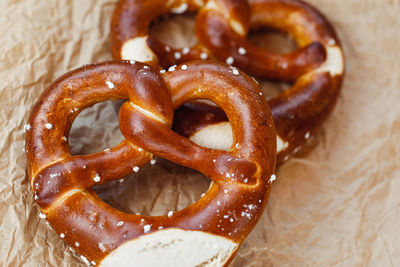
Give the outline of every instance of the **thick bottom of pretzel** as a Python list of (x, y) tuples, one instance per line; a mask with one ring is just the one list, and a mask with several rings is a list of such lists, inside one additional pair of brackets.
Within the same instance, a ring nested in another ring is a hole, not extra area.
[(178, 261), (180, 267), (189, 266), (222, 266), (228, 261), (238, 248), (238, 244), (226, 238), (199, 231), (188, 231), (177, 229), (165, 229), (167, 230), (158, 231), (127, 242), (110, 253), (100, 264), (100, 266), (141, 266), (162, 267), (175, 266)]

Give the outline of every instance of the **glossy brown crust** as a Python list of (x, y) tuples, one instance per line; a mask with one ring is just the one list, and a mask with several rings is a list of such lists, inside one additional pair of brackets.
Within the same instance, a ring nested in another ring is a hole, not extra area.
[[(28, 164), (28, 176), (38, 204), (52, 227), (72, 247), (91, 261), (99, 262), (113, 250), (122, 244), (145, 234), (144, 226), (150, 225), (149, 233), (162, 229), (175, 228), (202, 231), (228, 238), (240, 245), (258, 221), (266, 204), (270, 188), (269, 179), (274, 171), (275, 162), (276, 138), (271, 114), (264, 98), (260, 96), (257, 84), (242, 72), (239, 76), (232, 75), (232, 69), (223, 64), (204, 61), (187, 63), (186, 70), (178, 66), (175, 71), (161, 75), (157, 69), (141, 63), (113, 62), (87, 66), (68, 73), (53, 83), (42, 95), (32, 111), (29, 121), (30, 128), (26, 131), (26, 145)], [(123, 213), (103, 202), (89, 187), (120, 178), (132, 172), (132, 167), (145, 165), (152, 157), (152, 153), (177, 163), (198, 170), (215, 181), (208, 192), (196, 203), (169, 216), (144, 216)], [(66, 139), (73, 121), (81, 110), (98, 102), (116, 98), (127, 99), (120, 110), (120, 129), (126, 139), (116, 147), (104, 152), (83, 156), (71, 156)], [(203, 148), (170, 130), (174, 110), (185, 102), (200, 98), (209, 99), (222, 107), (233, 126), (235, 145), (227, 152)], [(234, 218), (233, 224), (228, 218)]]
[[(312, 68), (306, 67), (291, 69), (290, 64), (284, 64), (280, 61), (271, 65), (273, 69), (269, 70), (269, 64), (263, 61), (268, 52), (255, 47), (247, 42), (235, 43), (235, 38), (231, 37), (232, 31), (221, 31), (227, 34), (219, 38), (225, 44), (229, 44), (226, 49), (234, 58), (236, 64), (248, 73), (268, 77), (257, 71), (265, 67), (265, 72), (271, 74), (274, 79), (278, 78), (286, 80), (297, 79), (293, 87), (268, 101), (275, 121), (277, 133), (287, 144), (286, 148), (278, 154), (276, 162), (280, 163), (313, 136), (331, 112), (339, 95), (344, 72), (334, 75), (328, 72), (315, 71), (322, 64), (318, 59)], [(289, 33), (300, 47), (312, 47), (314, 43), (322, 44), (325, 49), (335, 47), (342, 51), (339, 41), (333, 29), (324, 16), (311, 6), (299, 0), (250, 0), (251, 14), (251, 28), (267, 27), (274, 28)], [(201, 105), (193, 109), (193, 105), (186, 104), (176, 112), (176, 117), (180, 119), (174, 121), (174, 129), (185, 136), (189, 137), (206, 125), (203, 118), (217, 118), (213, 123), (221, 122), (221, 116), (214, 112), (215, 108)], [(238, 47), (244, 47), (247, 53), (239, 56)], [(324, 64), (327, 58), (317, 50), (311, 54), (316, 53), (316, 58), (323, 55)], [(205, 27), (211, 36), (216, 26)], [(210, 23), (214, 21), (213, 17), (203, 18)], [(286, 75), (286, 70), (293, 74), (292, 78)], [(279, 68), (284, 65), (286, 69)], [(212, 51), (212, 47), (207, 47)]]
[[(156, 56), (156, 62), (152, 61), (145, 63), (154, 64), (158, 64), (163, 67), (167, 68), (173, 65), (201, 58), (202, 53), (210, 54), (203, 45), (199, 43), (189, 48), (189, 50), (179, 49), (174, 49), (150, 36), (149, 37), (148, 29), (151, 22), (160, 16), (172, 13), (174, 8), (178, 8), (183, 5), (188, 5), (184, 12), (194, 12), (208, 9), (207, 4), (211, 3), (218, 8), (217, 12), (220, 17), (227, 22), (234, 21), (240, 25), (246, 33), (249, 25), (249, 15), (250, 9), (246, 0), (207, 0), (201, 1), (197, 0), (175, 0), (171, 1), (161, 0), (148, 1), (136, 0), (119, 0), (114, 11), (111, 24), (111, 44), (113, 57), (116, 59), (132, 59), (130, 58), (123, 58), (122, 53), (122, 46), (129, 40), (134, 38), (147, 36), (147, 44), (152, 51)], [(178, 58), (174, 55), (179, 54)]]

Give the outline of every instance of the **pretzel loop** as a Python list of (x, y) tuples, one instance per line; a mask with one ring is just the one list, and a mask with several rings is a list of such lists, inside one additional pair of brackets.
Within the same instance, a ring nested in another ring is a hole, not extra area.
[[(232, 75), (232, 69), (222, 64), (206, 62), (191, 62), (161, 76), (155, 68), (139, 63), (105, 63), (78, 69), (62, 77), (49, 87), (34, 108), (29, 121), (31, 126), (26, 136), (28, 163), (28, 172), (32, 189), (37, 197), (37, 201), (50, 224), (60, 236), (86, 258), (104, 266), (131, 265), (142, 260), (143, 266), (148, 259), (141, 259), (146, 248), (177, 238), (186, 245), (197, 244), (208, 253), (217, 253), (198, 259), (196, 253), (190, 257), (191, 265), (198, 265), (207, 260), (212, 260), (219, 265), (227, 264), (260, 217), (267, 201), (270, 187), (269, 178), (274, 170), (276, 142), (272, 118), (265, 100), (259, 95), (256, 83), (244, 74)], [(200, 200), (188, 207), (167, 216), (147, 216), (127, 214), (109, 206), (100, 199), (90, 187), (118, 178), (133, 172), (132, 166), (141, 166), (151, 159), (151, 152), (179, 164), (193, 168), (210, 177), (214, 182), (207, 193)], [(127, 99), (120, 110), (120, 129), (126, 139), (120, 145), (107, 151), (85, 156), (70, 156), (67, 142), (62, 138), (67, 134), (76, 115), (75, 108), (83, 109), (97, 102), (116, 98)], [(227, 152), (201, 147), (170, 130), (173, 110), (187, 101), (200, 98), (209, 99), (220, 105), (231, 120), (236, 143)], [(214, 242), (218, 247), (210, 252), (208, 242)], [(134, 257), (120, 256), (127, 254)]]

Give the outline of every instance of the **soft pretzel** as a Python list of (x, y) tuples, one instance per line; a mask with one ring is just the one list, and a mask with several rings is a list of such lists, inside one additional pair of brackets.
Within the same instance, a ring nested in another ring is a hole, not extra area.
[[(231, 0), (221, 1), (213, 0), (205, 1), (169, 1), (160, 3), (154, 1), (149, 2), (120, 0), (114, 14), (111, 29), (112, 46), (114, 57), (118, 59), (137, 59), (160, 64), (164, 67), (193, 58), (198, 58), (199, 53), (213, 57), (239, 67), (247, 73), (255, 76), (277, 80), (296, 81), (291, 88), (269, 101), (278, 134), (278, 163), (288, 158), (290, 154), (297, 151), (306, 141), (312, 137), (331, 112), (338, 97), (344, 73), (344, 61), (342, 48), (333, 28), (323, 15), (310, 5), (298, 0), (249, 0), (250, 14), (246, 8), (247, 4)], [(170, 11), (173, 4), (186, 6), (191, 10), (199, 9), (196, 21), (196, 33), (199, 43), (185, 56), (176, 61), (172, 55), (176, 52), (183, 55), (180, 50), (172, 50), (167, 46), (159, 44), (155, 39), (148, 37), (147, 28), (150, 21), (155, 18)], [(213, 106), (196, 103), (190, 103), (183, 106), (177, 113), (174, 128), (180, 133), (203, 145), (225, 149), (230, 147), (232, 141), (224, 137), (220, 140), (213, 140), (216, 130), (222, 135), (231, 136), (230, 125), (226, 123), (226, 116)], [(263, 27), (273, 28), (289, 33), (300, 47), (297, 51), (287, 54), (277, 54), (257, 47), (246, 40), (249, 27), (253, 29)], [(234, 19), (224, 11), (228, 5), (237, 6), (237, 9), (233, 8), (230, 14), (237, 14)], [(131, 43), (135, 43), (136, 53), (126, 52)], [(159, 10), (152, 13), (152, 17), (142, 10)], [(163, 52), (162, 47), (169, 49), (170, 53)], [(171, 4), (169, 9), (165, 7), (166, 3)], [(137, 55), (152, 55), (144, 58)], [(204, 132), (196, 134), (201, 128)], [(140, 45), (138, 40), (144, 40)], [(159, 45), (153, 46), (153, 42)]]
[[(199, 15), (197, 23), (209, 26), (201, 28), (203, 33), (209, 34), (208, 38), (200, 39), (216, 57), (223, 60), (229, 56), (235, 65), (250, 74), (276, 79), (283, 79), (288, 80), (297, 79), (293, 86), (276, 97), (269, 100), (269, 104), (273, 115), (276, 127), (278, 144), (277, 149), (278, 154), (277, 159), (278, 163), (288, 158), (290, 154), (297, 151), (306, 141), (312, 137), (331, 112), (337, 100), (340, 90), (344, 73), (344, 61), (343, 52), (339, 41), (332, 27), (322, 14), (308, 4), (298, 0), (250, 0), (251, 14), (251, 28), (268, 27), (289, 33), (302, 49), (309, 49), (317, 43), (323, 46), (326, 53), (322, 53), (323, 62), (318, 62), (313, 66), (298, 68), (296, 63), (290, 64), (290, 55), (287, 62), (286, 55), (274, 55), (267, 51), (256, 47), (244, 39), (237, 38), (237, 34), (226, 27), (222, 30), (215, 26), (217, 24), (222, 25), (220, 20), (208, 13)], [(185, 136), (190, 137), (194, 140), (203, 140), (203, 136), (218, 129), (229, 136), (231, 130), (223, 114), (214, 107), (200, 103), (192, 103), (184, 105), (177, 113), (174, 128)], [(223, 42), (226, 48), (223, 52), (217, 48)], [(219, 38), (210, 38), (217, 35), (215, 28), (220, 33)], [(231, 142), (225, 142), (228, 148)], [(203, 133), (198, 132), (203, 129)]]
[[(156, 68), (145, 64), (130, 61), (104, 63), (86, 66), (66, 74), (53, 83), (42, 95), (34, 107), (26, 127), (26, 143), (28, 175), (35, 199), (41, 210), (41, 217), (45, 217), (61, 238), (77, 251), (88, 265), (113, 266), (216, 266), (227, 265), (243, 241), (258, 221), (267, 202), (275, 164), (276, 142), (272, 116), (264, 98), (260, 96), (257, 84), (245, 74), (234, 75), (231, 68), (223, 64), (204, 61), (187, 63), (163, 74)], [(104, 203), (90, 188), (128, 175), (150, 161), (155, 154), (179, 164), (198, 170), (214, 181), (207, 193), (197, 202), (179, 211), (163, 216), (143, 216), (124, 213)], [(98, 102), (116, 98), (127, 99), (120, 111), (120, 129), (125, 138), (118, 146), (96, 154), (72, 156), (69, 151), (68, 135), (73, 121), (82, 110)], [(228, 151), (215, 150), (202, 147), (170, 130), (174, 110), (185, 102), (199, 98), (212, 100), (222, 108), (232, 124), (234, 144)]]
[[(115, 59), (132, 60), (162, 65), (160, 66), (167, 68), (172, 65), (196, 59), (216, 58), (229, 64), (238, 66), (250, 74), (277, 79), (281, 78), (286, 80), (290, 79), (295, 80), (299, 75), (321, 63), (324, 59), (325, 51), (320, 43), (314, 42), (306, 45), (297, 51), (284, 55), (276, 54), (261, 50), (246, 41), (250, 22), (250, 7), (248, 1), (244, 0), (173, 0), (169, 1), (157, 0), (151, 1), (129, 0), (119, 0), (113, 14), (111, 26), (111, 38), (112, 52)], [(195, 46), (178, 49), (172, 48), (150, 36), (147, 31), (151, 22), (162, 15), (169, 14), (177, 14), (198, 11), (196, 22), (196, 34), (199, 41)], [(252, 8), (253, 14), (258, 15), (257, 11)], [(257, 63), (251, 62), (257, 59)]]
[(175, 49), (148, 35), (148, 28), (151, 22), (162, 15), (171, 14), (177, 14), (198, 11), (203, 12), (214, 11), (218, 13), (219, 17), (227, 23), (229, 28), (239, 36), (245, 36), (249, 25), (249, 13), (250, 9), (246, 0), (174, 0), (170, 1), (160, 0), (145, 1), (137, 0), (119, 0), (113, 14), (111, 26), (111, 38), (112, 52), (115, 59), (132, 60), (162, 65), (165, 68), (184, 62), (195, 59), (207, 59), (209, 56), (209, 52), (200, 42), (193, 46), (179, 49)]

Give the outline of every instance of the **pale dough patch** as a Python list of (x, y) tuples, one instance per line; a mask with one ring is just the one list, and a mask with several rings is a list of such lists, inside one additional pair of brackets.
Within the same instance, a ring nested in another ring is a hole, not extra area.
[(288, 146), (288, 142), (284, 141), (279, 135), (275, 136), (277, 137), (277, 153), (281, 153), (280, 152), (285, 150)]
[(147, 42), (146, 43), (148, 36), (143, 36), (145, 37), (137, 37), (129, 40), (124, 43), (121, 50), (121, 58), (124, 60), (133, 60), (141, 62), (149, 62), (153, 61), (157, 58), (156, 57), (152, 50), (148, 47)]
[(223, 266), (238, 247), (238, 244), (229, 239), (219, 236), (199, 231), (188, 231), (177, 229), (167, 229), (141, 236), (140, 238), (129, 241), (120, 246), (103, 259), (99, 266), (120, 266), (163, 267), (173, 267), (178, 266), (182, 267), (203, 266)]
[(245, 36), (245, 30), (242, 24), (239, 22), (230, 18), (229, 20), (230, 24), (230, 25), (235, 32), (241, 36)]
[(229, 122), (220, 122), (222, 123), (212, 124), (205, 127), (198, 131), (190, 137), (190, 140), (199, 145), (205, 147), (220, 150), (229, 151), (231, 146), (232, 146), (233, 140), (232, 128)]
[(316, 73), (323, 72), (328, 72), (332, 75), (330, 76), (342, 75), (344, 71), (344, 60), (343, 53), (341, 48), (337, 46), (325, 46), (327, 52), (327, 56), (326, 60), (320, 67), (315, 70)]
[[(203, 128), (192, 135), (189, 139), (200, 146), (218, 150), (229, 151), (232, 145), (233, 141), (233, 136), (231, 124), (228, 122), (222, 122), (220, 123), (212, 124)], [(288, 147), (288, 142), (284, 141), (278, 134), (277, 137), (277, 153), (278, 153), (284, 150)]]

